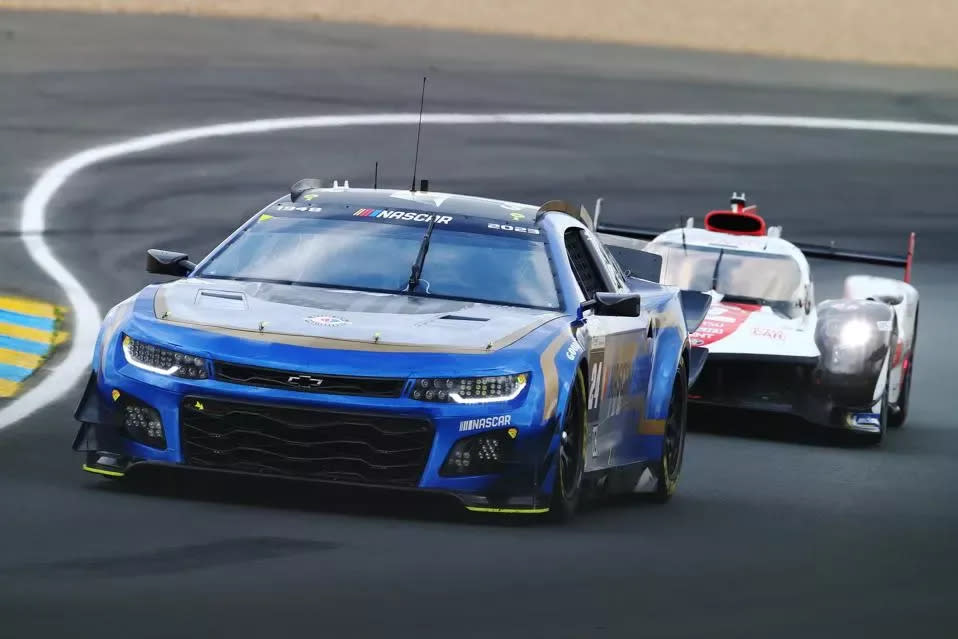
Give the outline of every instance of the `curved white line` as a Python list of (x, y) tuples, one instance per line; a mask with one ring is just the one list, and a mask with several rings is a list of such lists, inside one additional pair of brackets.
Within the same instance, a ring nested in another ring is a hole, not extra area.
[[(260, 133), (301, 128), (324, 128), (413, 124), (418, 121), (418, 113), (394, 114), (342, 115), (265, 119), (174, 130), (91, 148), (66, 158), (46, 169), (23, 201), (21, 217), (21, 238), (29, 255), (40, 268), (62, 287), (75, 317), (72, 342), (66, 358), (39, 383), (0, 411), (0, 430), (25, 418), (68, 392), (78, 377), (89, 369), (100, 318), (96, 303), (72, 273), (54, 256), (43, 236), (46, 226), (46, 209), (58, 189), (77, 172), (96, 164), (127, 155), (206, 138)], [(542, 125), (652, 125), (769, 127), (899, 133), (958, 137), (958, 125), (898, 121), (800, 117), (753, 114), (597, 113), (520, 113), (474, 114), (446, 113), (424, 115), (424, 124), (459, 125), (500, 124)]]

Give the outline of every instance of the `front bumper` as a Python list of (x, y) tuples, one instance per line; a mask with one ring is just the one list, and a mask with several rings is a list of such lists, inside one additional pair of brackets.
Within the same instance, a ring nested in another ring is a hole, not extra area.
[[(539, 398), (534, 387), (512, 402), (473, 406), (419, 402), (405, 398), (379, 398), (317, 394), (244, 386), (213, 380), (180, 380), (156, 375), (127, 366), (91, 376), (76, 415), (81, 424), (73, 449), (87, 453), (85, 470), (119, 478), (144, 463), (270, 477), (282, 477), (328, 483), (444, 493), (455, 497), (471, 510), (498, 512), (544, 512), (550, 499), (552, 457), (549, 452), (554, 438), (555, 417), (543, 425), (535, 407)], [(369, 433), (412, 424), (420, 426), (419, 440), (400, 439), (397, 451), (377, 444), (378, 451), (358, 453), (356, 447), (375, 443), (365, 436), (332, 452), (329, 461), (310, 453), (311, 441), (289, 441), (262, 446), (263, 438), (271, 436), (270, 428), (292, 429), (309, 426), (289, 418), (275, 419), (276, 412), (298, 415), (314, 412), (344, 416), (334, 427), (362, 429)], [(480, 434), (496, 434), (511, 444), (495, 473), (451, 476), (442, 467), (456, 442)], [(156, 409), (162, 419), (165, 441), (163, 449), (138, 442), (123, 426), (123, 412), (117, 409), (127, 397)], [(257, 457), (256, 448), (274, 450), (278, 446), (286, 450), (302, 448), (303, 454), (290, 454), (283, 459)], [(215, 421), (228, 422), (241, 412), (248, 420), (221, 430), (208, 425)], [(357, 455), (376, 472), (356, 473), (348, 458)], [(206, 439), (206, 454), (197, 454), (196, 427)], [(476, 421), (491, 417), (496, 427), (475, 429)], [(406, 466), (393, 474), (390, 466)], [(298, 472), (305, 465), (310, 466), (310, 472)], [(239, 412), (236, 405), (250, 407)], [(396, 464), (391, 458), (402, 457)]]
[[(487, 496), (439, 489), (413, 488), (308, 478), (247, 472), (131, 458), (104, 451), (87, 451), (82, 469), (89, 473), (116, 479), (132, 476), (141, 470), (151, 468), (235, 476), (263, 479), (285, 480), (331, 487), (350, 487), (358, 489), (373, 489), (423, 495), (435, 495), (455, 499), (461, 506), (470, 511), (480, 513), (513, 514), (544, 514), (549, 512), (549, 496), (540, 494), (504, 496)], [(89, 437), (94, 425), (84, 424), (81, 428), (81, 436)]]
[(818, 425), (872, 432), (870, 427), (859, 425), (851, 416), (871, 413), (876, 402), (872, 397), (875, 381), (861, 376), (840, 377), (823, 373), (817, 366), (817, 358), (752, 358), (715, 355), (709, 357), (703, 371), (690, 391), (689, 401), (694, 404), (793, 415)]

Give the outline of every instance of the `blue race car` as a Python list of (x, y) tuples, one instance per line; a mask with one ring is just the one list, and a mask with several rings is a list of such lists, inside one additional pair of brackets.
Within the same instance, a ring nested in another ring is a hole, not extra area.
[(86, 454), (85, 471), (120, 478), (143, 463), (448, 493), (474, 512), (549, 513), (560, 521), (571, 516), (587, 492), (645, 490), (664, 502), (674, 492), (683, 460), (688, 380), (704, 362), (704, 350), (690, 347), (688, 336), (707, 311), (708, 297), (632, 277), (592, 231), (588, 212), (554, 200), (541, 207), (444, 193), (322, 186), (319, 180), (303, 180), (244, 224), (197, 265), (181, 253), (149, 250), (146, 270), (179, 279), (150, 286), (113, 308), (106, 316), (95, 348), (92, 374), (75, 416), (82, 423), (73, 448)]

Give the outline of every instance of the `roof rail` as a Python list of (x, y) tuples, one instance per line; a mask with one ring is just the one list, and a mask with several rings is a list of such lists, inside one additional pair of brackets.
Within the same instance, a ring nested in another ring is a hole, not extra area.
[(557, 212), (564, 213), (581, 222), (591, 230), (595, 230), (593, 220), (587, 209), (583, 206), (574, 204), (561, 200), (550, 200), (541, 205), (537, 212), (535, 219), (536, 223), (546, 214), (552, 212)]

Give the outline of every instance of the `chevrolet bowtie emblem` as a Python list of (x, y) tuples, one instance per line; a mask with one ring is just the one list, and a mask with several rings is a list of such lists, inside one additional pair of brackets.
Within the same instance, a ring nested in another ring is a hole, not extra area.
[(323, 383), (323, 379), (307, 375), (297, 375), (288, 377), (287, 382), (290, 384), (300, 387), (308, 388), (317, 387)]

